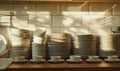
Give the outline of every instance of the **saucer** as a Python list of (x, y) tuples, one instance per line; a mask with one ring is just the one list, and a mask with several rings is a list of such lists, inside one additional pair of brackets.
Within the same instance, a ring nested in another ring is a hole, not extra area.
[(98, 63), (102, 61), (101, 59), (95, 60), (95, 61), (88, 59), (85, 61), (92, 63)]
[(56, 61), (49, 59), (48, 62), (53, 63), (60, 63), (64, 61), (64, 59), (60, 59), (59, 61)]
[(31, 59), (30, 62), (35, 63), (41, 63), (45, 61), (45, 59), (39, 60), (41, 61), (38, 61)]
[(105, 62), (114, 62), (112, 63), (116, 62), (120, 62), (120, 59), (114, 60), (105, 59)]
[(24, 63), (28, 61), (29, 60), (25, 59), (20, 61), (21, 60), (17, 61), (19, 60), (13, 60), (13, 63)]
[(72, 63), (78, 63), (84, 61), (81, 59), (78, 60), (80, 61), (74, 61), (70, 59), (68, 59), (65, 61)]

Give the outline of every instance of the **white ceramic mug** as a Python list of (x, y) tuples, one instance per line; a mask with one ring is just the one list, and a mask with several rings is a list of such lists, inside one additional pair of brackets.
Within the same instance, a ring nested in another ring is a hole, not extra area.
[(61, 56), (51, 56), (51, 60), (55, 61), (59, 61), (61, 58)]
[(17, 61), (21, 61), (25, 60), (25, 56), (18, 56), (13, 58), (15, 59), (13, 60)]
[(114, 55), (112, 56), (107, 56), (108, 58), (108, 60), (113, 60), (111, 61), (116, 60), (118, 59), (118, 56)]
[(43, 56), (35, 55), (33, 57), (34, 62), (35, 61), (41, 61), (43, 58)]
[(71, 61), (79, 61), (81, 58), (81, 56), (75, 55), (71, 55), (70, 58)]
[(92, 61), (97, 61), (99, 58), (99, 56), (89, 56), (89, 60)]

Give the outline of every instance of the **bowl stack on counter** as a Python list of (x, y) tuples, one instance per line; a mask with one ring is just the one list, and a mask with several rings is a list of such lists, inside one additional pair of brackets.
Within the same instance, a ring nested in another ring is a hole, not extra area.
[(71, 53), (71, 38), (72, 38), (70, 34), (68, 33), (63, 33), (59, 34), (54, 34), (48, 35), (47, 46), (47, 55), (49, 59), (51, 56), (60, 56), (64, 59), (68, 58)]
[(34, 33), (33, 36), (32, 49), (32, 57), (35, 56), (43, 56), (43, 58), (46, 58), (46, 29), (44, 28), (37, 28)]
[(10, 32), (11, 30), (10, 35), (11, 47), (12, 45), (10, 56), (13, 57), (21, 56), (25, 56), (25, 58), (28, 58), (29, 56), (30, 48), (31, 36), (29, 32), (29, 30), (21, 29), (11, 28)]
[(117, 47), (117, 44), (118, 36), (113, 34), (107, 34), (105, 35), (100, 35), (100, 43), (99, 56), (102, 58), (106, 58), (107, 56), (116, 55), (117, 55), (117, 49), (116, 51)]
[(96, 37), (94, 35), (90, 34), (85, 34), (81, 35), (82, 34), (73, 36), (73, 40), (74, 46), (73, 51), (73, 55), (79, 55), (83, 58), (88, 58), (88, 56), (95, 55), (96, 55)]

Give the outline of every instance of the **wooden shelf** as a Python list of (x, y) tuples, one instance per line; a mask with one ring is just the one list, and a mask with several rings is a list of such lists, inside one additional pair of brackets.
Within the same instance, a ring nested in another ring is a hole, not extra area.
[(90, 2), (120, 2), (120, 0), (0, 0), (0, 2), (7, 2), (5, 1), (10, 2), (87, 2), (85, 1)]
[(105, 63), (104, 61), (100, 63), (88, 63), (86, 62), (74, 64), (75, 63), (68, 63), (66, 62), (58, 64), (52, 64), (47, 62), (40, 64), (27, 63), (19, 64), (12, 64), (8, 67), (7, 71), (47, 71), (49, 70), (52, 71), (50, 70), (55, 71), (89, 71), (87, 70), (92, 71), (96, 71), (97, 68), (97, 71), (114, 71), (112, 70), (117, 71), (119, 71), (120, 69), (120, 63)]

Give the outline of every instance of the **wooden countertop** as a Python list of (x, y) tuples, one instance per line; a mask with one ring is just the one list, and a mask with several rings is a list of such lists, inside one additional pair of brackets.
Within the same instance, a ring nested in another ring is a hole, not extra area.
[(38, 64), (27, 62), (29, 63), (21, 63), (17, 64), (19, 63), (14, 63), (9, 66), (7, 70), (10, 71), (16, 70), (19, 71), (20, 70), (25, 71), (23, 70), (28, 71), (26, 70), (30, 71), (34, 71), (35, 69), (35, 71), (39, 70), (46, 71), (52, 69), (52, 70), (56, 70), (59, 71), (57, 70), (64, 71), (66, 70), (70, 71), (74, 71), (72, 70), (77, 71), (81, 70), (85, 71), (90, 70), (88, 71), (93, 71), (97, 69), (97, 71), (102, 70), (102, 71), (106, 71), (107, 70), (112, 71), (113, 69), (117, 71), (120, 71), (120, 62), (116, 63), (107, 63), (103, 61), (100, 63), (89, 63), (85, 62), (79, 63), (69, 63), (65, 62), (56, 64), (46, 62), (44, 63)]
[(120, 2), (120, 0), (0, 0), (0, 2)]

